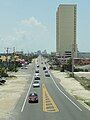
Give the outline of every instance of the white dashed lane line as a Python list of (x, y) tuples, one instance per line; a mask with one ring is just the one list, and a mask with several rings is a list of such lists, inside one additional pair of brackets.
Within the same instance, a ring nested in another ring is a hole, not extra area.
[(21, 110), (21, 112), (23, 112), (26, 102), (28, 95), (32, 85), (34, 79), (34, 75), (33, 77), (30, 85), (26, 96), (23, 104)]

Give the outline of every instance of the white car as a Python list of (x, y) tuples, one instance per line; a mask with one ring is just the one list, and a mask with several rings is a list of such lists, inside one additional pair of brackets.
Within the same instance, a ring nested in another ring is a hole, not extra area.
[(21, 69), (28, 69), (28, 67), (26, 66), (22, 66)]
[(40, 85), (39, 81), (34, 81), (33, 86), (34, 87), (40, 87)]
[(50, 74), (49, 73), (45, 73), (46, 78), (47, 77), (50, 77)]
[(35, 73), (39, 73), (39, 69), (37, 69), (36, 68)]
[(36, 76), (34, 76), (35, 81), (36, 80), (40, 80), (40, 76), (38, 75)]
[(37, 69), (39, 66), (40, 65), (37, 65)]
[(40, 74), (39, 73), (35, 73), (35, 76), (39, 76)]

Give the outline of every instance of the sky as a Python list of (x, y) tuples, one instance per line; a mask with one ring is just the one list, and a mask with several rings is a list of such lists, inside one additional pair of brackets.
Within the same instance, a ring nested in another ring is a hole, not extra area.
[(34, 52), (38, 50), (44, 51), (46, 48), (47, 52), (52, 52), (56, 51), (56, 15), (57, 7), (61, 4), (77, 4), (77, 40), (78, 50), (81, 52), (90, 52), (90, 0), (0, 0), (0, 52), (5, 52), (7, 47), (8, 47), (10, 52), (14, 51), (13, 50), (13, 47), (15, 47), (15, 50), (18, 51), (22, 50), (25, 52)]

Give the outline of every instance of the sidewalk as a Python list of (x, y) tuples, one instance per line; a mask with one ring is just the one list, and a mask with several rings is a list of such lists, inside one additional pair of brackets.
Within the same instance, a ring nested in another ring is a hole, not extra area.
[(87, 108), (90, 110), (90, 107), (83, 102), (89, 101), (90, 103), (90, 91), (84, 89), (84, 88), (78, 81), (73, 78), (71, 78), (66, 74), (68, 73), (53, 70), (51, 71), (52, 73), (55, 77), (56, 78), (58, 78), (59, 83), (63, 86), (66, 91), (73, 96), (82, 104)]

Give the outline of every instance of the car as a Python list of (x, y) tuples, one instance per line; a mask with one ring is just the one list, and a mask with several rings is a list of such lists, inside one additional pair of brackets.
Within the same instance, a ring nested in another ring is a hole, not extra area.
[(28, 102), (31, 103), (38, 103), (38, 97), (37, 93), (33, 92), (29, 94), (28, 98)]
[(46, 70), (46, 67), (43, 67), (43, 70)]
[(37, 65), (37, 69), (39, 66), (40, 65)]
[(46, 78), (47, 77), (50, 77), (50, 74), (49, 73), (45, 73)]
[(25, 65), (25, 69), (28, 69), (27, 65), (26, 67)]
[(40, 87), (40, 85), (39, 81), (34, 81), (33, 83), (33, 87)]
[(39, 73), (35, 73), (35, 76), (39, 76), (40, 74)]
[(21, 69), (28, 69), (28, 67), (26, 66), (22, 66)]
[(0, 77), (0, 85), (4, 84), (6, 82), (5, 78)]
[(45, 70), (45, 73), (48, 73), (48, 70)]
[(34, 79), (36, 80), (40, 80), (40, 76), (39, 73), (35, 73)]
[(21, 69), (24, 69), (24, 67), (21, 67)]
[(40, 76), (39, 75), (35, 75), (34, 78), (36, 80), (40, 80)]
[(36, 68), (35, 73), (39, 73), (39, 69), (37, 69)]

